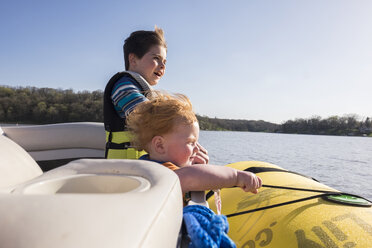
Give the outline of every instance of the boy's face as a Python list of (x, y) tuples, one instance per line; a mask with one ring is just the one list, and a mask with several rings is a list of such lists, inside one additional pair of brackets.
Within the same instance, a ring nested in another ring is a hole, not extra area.
[(197, 121), (192, 124), (187, 125), (183, 124), (176, 125), (172, 132), (167, 134), (163, 135), (165, 142), (165, 146), (167, 157), (167, 161), (171, 162), (180, 167), (192, 165), (192, 163), (199, 149), (197, 146), (197, 143), (199, 135), (199, 126)]
[(153, 86), (156, 85), (165, 72), (166, 56), (166, 48), (162, 46), (158, 45), (153, 45), (145, 55), (141, 58), (138, 58), (136, 55), (132, 54), (129, 55), (129, 59), (130, 63), (129, 70), (139, 73), (143, 77), (144, 77), (149, 84)]

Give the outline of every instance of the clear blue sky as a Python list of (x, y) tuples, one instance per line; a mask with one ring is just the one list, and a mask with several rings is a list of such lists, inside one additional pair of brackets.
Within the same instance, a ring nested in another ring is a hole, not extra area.
[(164, 29), (168, 45), (167, 72), (156, 88), (185, 94), (190, 97), (198, 114), (221, 118), (263, 120), (279, 123), (289, 119), (310, 117), (316, 115), (326, 118), (332, 115), (357, 114), (362, 117), (372, 116), (372, 0), (313, 0), (309, 1), (289, 0), (239, 0), (229, 1), (215, 0), (155, 1), (131, 0), (104, 1), (86, 0), (43, 1), (37, 0), (0, 0), (0, 85), (19, 86), (30, 86), (93, 91), (98, 89), (102, 90), (112, 74), (124, 68), (122, 45), (125, 38), (133, 31), (140, 29), (151, 30), (155, 24)]

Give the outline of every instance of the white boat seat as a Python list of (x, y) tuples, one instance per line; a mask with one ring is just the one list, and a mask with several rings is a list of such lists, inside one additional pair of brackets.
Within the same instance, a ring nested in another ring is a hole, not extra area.
[(2, 223), (0, 230), (0, 246), (20, 248), (31, 247), (45, 248), (54, 247), (87, 247), (91, 248), (111, 247), (176, 247), (182, 220), (182, 194), (179, 180), (175, 173), (161, 165), (150, 161), (128, 160), (84, 159), (74, 161), (64, 166), (54, 169), (43, 174), (37, 164), (26, 151), (17, 144), (2, 134), (0, 138), (0, 216)]
[(38, 165), (30, 155), (21, 147), (3, 134), (1, 127), (0, 128), (0, 178), (0, 191), (6, 189), (34, 178), (42, 174), (42, 171)]

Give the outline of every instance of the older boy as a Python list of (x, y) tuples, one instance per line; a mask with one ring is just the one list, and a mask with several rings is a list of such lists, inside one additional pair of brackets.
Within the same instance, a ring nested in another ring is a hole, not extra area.
[[(155, 27), (155, 31), (138, 31), (134, 32), (126, 39), (123, 47), (124, 53), (125, 67), (126, 71), (118, 73), (112, 77), (105, 88), (104, 97), (104, 121), (106, 133), (106, 147), (105, 158), (126, 158), (135, 159), (144, 153), (133, 148), (130, 144), (130, 138), (126, 130), (125, 121), (126, 117), (138, 104), (147, 100), (147, 96), (151, 94), (152, 86), (156, 85), (165, 72), (167, 47), (164, 37), (162, 29)], [(205, 149), (198, 144), (200, 151), (195, 159), (195, 163), (208, 163), (209, 158)]]
[(187, 97), (183, 95), (177, 95), (173, 96), (167, 94), (159, 93), (149, 101), (144, 102), (138, 105), (134, 111), (127, 118), (127, 126), (133, 136), (132, 142), (138, 148), (144, 150), (149, 153), (140, 158), (154, 161), (159, 163), (174, 171), (179, 177), (183, 192), (209, 190), (237, 186), (241, 187), (244, 191), (249, 192), (257, 193), (257, 189), (262, 185), (261, 179), (252, 173), (238, 170), (229, 167), (209, 165), (194, 164), (195, 157), (199, 150), (197, 144), (199, 136), (199, 126), (191, 104)]

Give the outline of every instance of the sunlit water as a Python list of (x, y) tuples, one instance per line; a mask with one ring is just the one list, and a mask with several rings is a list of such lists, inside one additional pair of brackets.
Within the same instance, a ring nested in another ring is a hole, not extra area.
[(327, 136), (315, 135), (276, 134), (268, 133), (238, 132), (201, 131), (199, 141), (208, 151), (210, 158), (210, 163), (221, 165), (241, 161), (248, 161), (253, 160), (273, 163), (286, 169), (310, 176), (316, 179), (322, 183), (342, 191), (359, 195), (372, 200), (372, 138), (364, 137)]

